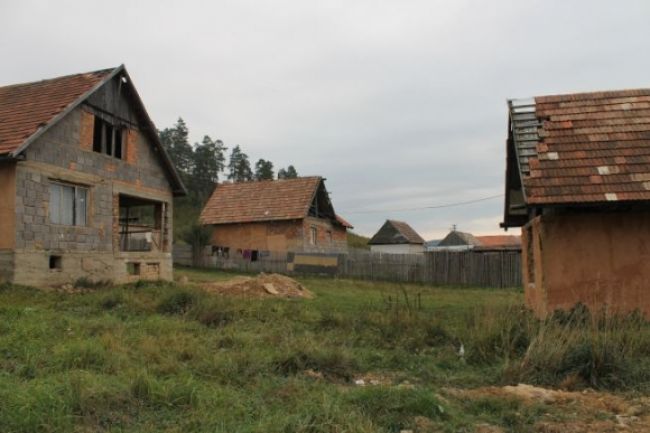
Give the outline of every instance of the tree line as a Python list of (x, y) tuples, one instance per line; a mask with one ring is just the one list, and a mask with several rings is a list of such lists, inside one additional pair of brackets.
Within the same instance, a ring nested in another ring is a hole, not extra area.
[[(227, 155), (228, 149), (221, 140), (214, 140), (206, 134), (200, 143), (190, 144), (188, 127), (181, 117), (173, 126), (158, 131), (160, 139), (175, 166), (188, 192), (187, 197), (178, 197), (174, 199), (174, 216), (173, 220), (175, 240), (184, 239), (187, 243), (201, 245), (207, 235), (198, 223), (198, 217), (203, 206), (212, 193), (218, 181), (227, 179), (236, 182), (271, 180), (275, 178), (274, 165), (270, 160), (259, 159), (252, 168), (248, 155), (244, 153), (239, 145), (235, 145)], [(277, 179), (295, 178), (299, 175), (292, 164), (285, 168), (280, 168), (277, 172)]]

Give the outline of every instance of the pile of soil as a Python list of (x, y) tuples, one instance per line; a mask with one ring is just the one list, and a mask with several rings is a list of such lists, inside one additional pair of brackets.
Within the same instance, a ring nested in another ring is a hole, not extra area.
[(211, 293), (226, 295), (242, 296), (258, 298), (276, 297), (287, 298), (305, 298), (310, 299), (314, 297), (314, 294), (304, 287), (297, 281), (289, 277), (278, 274), (266, 274), (262, 273), (255, 277), (249, 277), (239, 276), (227, 281), (206, 283), (200, 287)]

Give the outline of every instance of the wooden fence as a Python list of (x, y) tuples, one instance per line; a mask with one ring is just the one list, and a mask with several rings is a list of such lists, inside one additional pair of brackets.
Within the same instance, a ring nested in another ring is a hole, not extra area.
[[(190, 247), (177, 244), (174, 248), (174, 262), (183, 265), (194, 265), (247, 272), (270, 272), (288, 274), (321, 274), (345, 278), (460, 286), (505, 288), (506, 287), (521, 287), (521, 255), (519, 251), (439, 251), (422, 254), (388, 254), (354, 250), (346, 254), (332, 255), (323, 255), (308, 253), (286, 253), (272, 252), (260, 257), (256, 262), (240, 258), (227, 258), (212, 256), (207, 254), (194, 263)], [(311, 266), (301, 266), (300, 263), (311, 263)]]

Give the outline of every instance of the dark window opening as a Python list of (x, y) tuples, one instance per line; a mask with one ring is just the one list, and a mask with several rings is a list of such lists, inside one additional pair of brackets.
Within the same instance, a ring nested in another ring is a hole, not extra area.
[(258, 250), (252, 250), (251, 253), (251, 262), (254, 262), (258, 260), (259, 253)]
[(119, 195), (119, 219), (120, 251), (167, 251), (167, 246), (166, 229), (169, 223), (166, 217), (166, 209), (167, 203), (148, 200), (124, 195)]
[(127, 263), (127, 273), (130, 275), (140, 275), (141, 271), (141, 264), (137, 262), (131, 262)]
[(51, 255), (49, 258), (49, 269), (52, 270), (61, 270), (62, 268), (62, 258), (61, 256)]
[(115, 158), (122, 159), (123, 153), (123, 140), (124, 128), (113, 124), (96, 116), (94, 122), (93, 145), (93, 151), (115, 157)]

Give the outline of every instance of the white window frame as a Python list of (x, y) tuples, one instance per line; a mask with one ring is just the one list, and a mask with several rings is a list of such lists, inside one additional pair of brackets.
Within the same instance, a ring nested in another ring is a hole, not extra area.
[[(87, 226), (88, 222), (88, 204), (90, 192), (89, 188), (85, 186), (53, 180), (49, 182), (49, 222), (54, 225), (77, 226)], [(64, 207), (62, 188), (68, 188), (73, 190), (72, 211), (71, 209), (72, 219), (72, 224), (64, 223), (63, 211)], [(58, 215), (55, 215), (52, 201), (54, 197), (53, 188), (60, 188), (59, 202), (57, 209), (59, 210)], [(78, 211), (83, 204), (83, 221), (80, 221)]]

